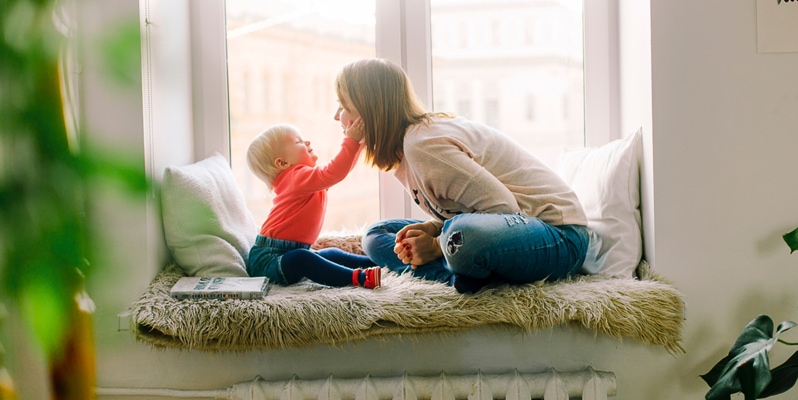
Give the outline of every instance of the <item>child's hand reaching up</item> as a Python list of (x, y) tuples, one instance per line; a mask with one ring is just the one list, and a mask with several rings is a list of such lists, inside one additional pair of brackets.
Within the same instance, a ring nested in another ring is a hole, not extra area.
[(358, 117), (349, 127), (345, 128), (344, 132), (345, 136), (346, 136), (360, 143), (364, 138), (365, 133), (364, 130), (364, 125), (362, 119)]

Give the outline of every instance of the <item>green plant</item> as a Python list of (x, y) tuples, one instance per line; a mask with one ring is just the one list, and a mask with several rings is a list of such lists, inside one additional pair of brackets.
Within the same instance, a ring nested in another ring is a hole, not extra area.
[(792, 231), (783, 235), (783, 238), (789, 247), (791, 251), (790, 250), (791, 255), (794, 251), (798, 250), (798, 228), (797, 228)]
[[(760, 399), (783, 393), (794, 386), (798, 377), (798, 350), (778, 367), (770, 369), (769, 352), (777, 341), (789, 346), (798, 345), (777, 338), (780, 334), (798, 325), (791, 321), (782, 321), (774, 331), (773, 320), (768, 315), (759, 315), (744, 328), (726, 357), (722, 359), (708, 372), (700, 377), (711, 387), (704, 399), (711, 400), (729, 399), (731, 394), (742, 392), (746, 400)], [(792, 252), (798, 249), (798, 228), (782, 236)]]
[[(132, 193), (143, 195), (149, 186), (142, 165), (122, 155), (92, 148), (81, 132), (70, 131), (65, 114), (59, 58), (64, 48), (64, 37), (56, 31), (53, 21), (56, 0), (3, 0), (0, 4), (0, 135), (0, 302), (21, 316), (26, 326), (17, 328), (32, 331), (32, 341), (40, 346), (51, 365), (68, 353), (68, 343), (74, 333), (76, 297), (83, 289), (84, 280), (92, 274), (98, 246), (92, 227), (91, 189), (111, 183), (120, 183)], [(56, 394), (55, 398), (69, 397)]]

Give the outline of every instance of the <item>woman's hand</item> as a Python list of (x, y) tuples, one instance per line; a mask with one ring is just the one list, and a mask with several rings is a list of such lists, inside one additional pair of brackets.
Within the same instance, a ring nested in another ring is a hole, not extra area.
[(364, 122), (363, 124), (362, 118), (358, 117), (356, 120), (351, 123), (348, 127), (344, 129), (344, 135), (360, 143), (364, 139), (365, 133)]
[(405, 264), (410, 264), (413, 269), (419, 266), (435, 260), (443, 256), (438, 240), (439, 231), (435, 225), (426, 221), (425, 223), (407, 225), (397, 233), (394, 251), (398, 258)]

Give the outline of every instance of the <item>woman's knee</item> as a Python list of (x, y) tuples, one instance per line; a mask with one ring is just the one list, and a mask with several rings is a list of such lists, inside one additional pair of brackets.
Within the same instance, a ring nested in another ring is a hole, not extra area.
[(396, 233), (403, 228), (403, 227), (415, 221), (404, 219), (388, 219), (374, 223), (368, 227), (362, 237), (361, 244), (363, 251), (368, 255), (374, 252), (384, 251), (390, 247), (391, 253), (395, 242)]
[(520, 248), (527, 247), (526, 243), (529, 236), (534, 234), (536, 219), (518, 214), (462, 214), (445, 221), (439, 240), (442, 252), (451, 271), (455, 273), (478, 278), (486, 278), (498, 268), (502, 268), (493, 260), (499, 257), (511, 257), (510, 254), (518, 254)]
[(452, 273), (459, 274), (465, 274), (470, 276), (474, 274), (481, 275), (480, 273), (474, 270), (477, 268), (474, 257), (474, 251), (479, 251), (473, 247), (480, 240), (471, 240), (476, 238), (476, 231), (472, 219), (463, 214), (454, 217), (446, 221), (439, 237), (439, 243), (448, 268)]
[[(387, 230), (382, 221), (369, 226), (366, 230), (361, 240), (361, 246), (364, 252), (369, 255), (380, 250), (386, 244), (386, 236), (392, 235)], [(394, 237), (395, 233), (393, 233)]]
[(463, 248), (466, 244), (470, 247), (481, 242), (480, 236), (482, 236), (479, 225), (472, 216), (473, 214), (461, 214), (450, 219), (445, 222), (439, 237), (439, 244), (444, 255), (450, 262), (459, 257)]

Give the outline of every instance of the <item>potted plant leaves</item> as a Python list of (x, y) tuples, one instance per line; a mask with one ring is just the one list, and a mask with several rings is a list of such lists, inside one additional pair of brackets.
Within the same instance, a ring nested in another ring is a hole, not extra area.
[[(704, 399), (711, 400), (729, 399), (731, 394), (742, 393), (746, 400), (760, 399), (783, 393), (794, 386), (798, 377), (798, 350), (778, 367), (770, 369), (769, 354), (776, 342), (791, 346), (798, 344), (784, 341), (778, 338), (780, 334), (798, 325), (792, 321), (782, 321), (774, 331), (773, 320), (768, 315), (760, 315), (746, 325), (727, 355), (722, 359), (709, 371), (700, 377), (711, 387)], [(798, 228), (782, 236), (792, 252), (798, 249)]]

